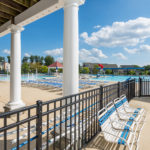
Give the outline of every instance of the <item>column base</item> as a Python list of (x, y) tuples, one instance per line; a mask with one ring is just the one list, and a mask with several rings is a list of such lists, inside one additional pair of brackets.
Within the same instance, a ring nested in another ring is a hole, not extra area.
[(26, 106), (25, 103), (24, 103), (21, 101), (17, 102), (10, 102), (4, 106), (4, 111), (6, 112), (17, 109), (21, 108)]

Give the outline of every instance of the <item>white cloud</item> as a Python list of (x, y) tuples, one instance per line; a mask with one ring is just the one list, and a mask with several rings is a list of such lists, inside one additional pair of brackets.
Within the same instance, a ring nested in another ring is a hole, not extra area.
[(100, 58), (106, 58), (108, 57), (104, 54), (103, 54), (102, 50), (96, 49), (98, 48), (93, 48), (92, 50), (92, 54)]
[(116, 54), (111, 55), (120, 59), (126, 60), (127, 58), (127, 57), (123, 55), (125, 54), (120, 53), (114, 53)]
[(47, 50), (43, 52), (47, 55), (50, 55), (54, 57), (55, 59), (56, 60), (60, 62), (64, 61), (63, 60), (63, 48), (56, 48), (58, 49)]
[(84, 38), (82, 39), (87, 39), (88, 37), (88, 33), (86, 32), (84, 32), (80, 34), (80, 37)]
[(139, 48), (134, 48), (130, 49), (128, 48), (124, 48), (124, 50), (130, 54), (135, 54), (143, 52), (150, 52), (150, 45), (142, 44), (144, 45), (140, 45)]
[(140, 18), (138, 18), (134, 20), (129, 20), (126, 22), (115, 22), (111, 25), (113, 26), (106, 26), (102, 28), (101, 28), (96, 32), (94, 32), (89, 36), (87, 32), (84, 32), (80, 35), (88, 45), (99, 47), (99, 46), (110, 47), (114, 47), (119, 46), (124, 47), (131, 46), (135, 46), (140, 43), (143, 43), (145, 40), (146, 39), (150, 37), (150, 18), (138, 17)]
[(80, 52), (80, 62), (100, 62), (101, 58), (106, 58), (108, 57), (104, 54), (103, 54), (102, 50), (101, 50), (94, 48), (90, 50), (85, 49), (81, 49)]
[(4, 49), (3, 52), (5, 54), (10, 55), (10, 50), (6, 49)]
[(143, 51), (150, 52), (150, 45), (140, 45), (140, 47), (141, 53)]
[(140, 49), (134, 48), (132, 49), (126, 48), (123, 49), (130, 54), (135, 54), (140, 51), (138, 50)]
[(98, 29), (102, 27), (100, 25), (96, 25), (95, 27), (94, 25), (94, 29)]
[(26, 57), (30, 57), (30, 54), (29, 53), (25, 53), (24, 56)]
[(59, 48), (51, 50), (46, 50), (44, 53), (47, 55), (56, 56), (63, 55), (63, 48)]
[[(108, 57), (104, 54), (103, 54), (102, 50), (96, 49), (98, 48), (94, 48), (90, 50), (85, 49), (81, 49), (79, 52), (80, 62), (99, 62), (101, 58), (106, 58)], [(44, 52), (46, 55), (50, 55), (54, 57), (55, 59), (56, 60), (62, 62), (63, 60), (63, 48), (58, 48), (60, 49), (47, 50)]]

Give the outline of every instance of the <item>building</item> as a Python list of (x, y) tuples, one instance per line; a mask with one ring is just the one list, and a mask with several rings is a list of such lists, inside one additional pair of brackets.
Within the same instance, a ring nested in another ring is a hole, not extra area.
[[(95, 65), (98, 65), (100, 63), (91, 63), (85, 62), (84, 64), (83, 62), (83, 67), (88, 67), (90, 71), (91, 74), (92, 72), (92, 71)], [(118, 68), (118, 65), (116, 64), (103, 64), (103, 63), (101, 64), (105, 67), (103, 68), (111, 68), (109, 69), (114, 68)], [(114, 70), (114, 74), (116, 71), (118, 70)]]
[(6, 62), (0, 62), (0, 72), (10, 72), (10, 64)]
[[(119, 70), (119, 73), (122, 74), (128, 74), (129, 71), (136, 71), (136, 69), (126, 69), (122, 70)], [(137, 65), (120, 65), (120, 68), (137, 68)]]

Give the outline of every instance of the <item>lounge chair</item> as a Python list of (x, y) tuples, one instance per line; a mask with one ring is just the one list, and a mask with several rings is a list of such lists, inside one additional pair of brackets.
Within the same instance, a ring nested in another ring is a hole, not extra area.
[(126, 100), (118, 99), (120, 98), (114, 100), (114, 104), (116, 108), (119, 118), (123, 120), (133, 120), (137, 122), (143, 123), (145, 121), (145, 117), (144, 116), (137, 113), (129, 113), (125, 111), (125, 108), (123, 104), (125, 101)]
[(105, 108), (101, 109), (98, 113), (98, 118), (99, 124), (101, 128), (101, 130), (104, 136), (105, 140), (112, 143), (116, 143), (122, 145), (127, 146), (129, 150), (133, 150), (132, 149), (134, 145), (135, 144), (136, 144), (136, 148), (138, 148), (137, 142), (137, 138), (134, 132), (131, 131), (125, 128), (122, 130), (118, 130), (113, 127), (111, 122), (110, 115), (111, 117), (111, 113), (110, 113), (105, 109), (107, 108)]
[(139, 114), (143, 116), (144, 115), (146, 115), (146, 111), (142, 108), (133, 108), (129, 106), (129, 103), (127, 99), (126, 95), (122, 95), (120, 98), (120, 99), (122, 102), (124, 107), (124, 111), (128, 113), (135, 113)]
[(119, 117), (116, 109), (113, 102), (110, 102), (110, 103), (106, 105), (106, 108), (107, 112), (111, 115), (109, 116), (110, 118), (111, 123), (113, 127), (113, 128), (122, 130), (125, 129), (132, 130), (130, 131), (134, 132), (138, 131), (139, 123), (138, 123), (133, 120), (128, 120), (130, 119), (126, 120), (120, 120), (120, 119)]

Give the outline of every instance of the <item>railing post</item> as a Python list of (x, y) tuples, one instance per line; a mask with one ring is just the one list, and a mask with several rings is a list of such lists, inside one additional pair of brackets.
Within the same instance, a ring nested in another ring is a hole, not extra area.
[(37, 137), (36, 142), (36, 150), (42, 150), (42, 101), (37, 101), (37, 113), (36, 111), (37, 115), (36, 128), (36, 133)]
[(100, 109), (104, 108), (103, 107), (103, 86), (100, 86)]
[(139, 97), (141, 97), (142, 93), (142, 80), (143, 79), (139, 78)]
[(134, 98), (136, 95), (136, 79), (134, 79), (134, 86), (133, 84), (134, 88)]
[(118, 82), (118, 97), (120, 97), (120, 82)]
[(128, 99), (130, 100), (131, 97), (130, 92), (130, 80), (128, 80)]

